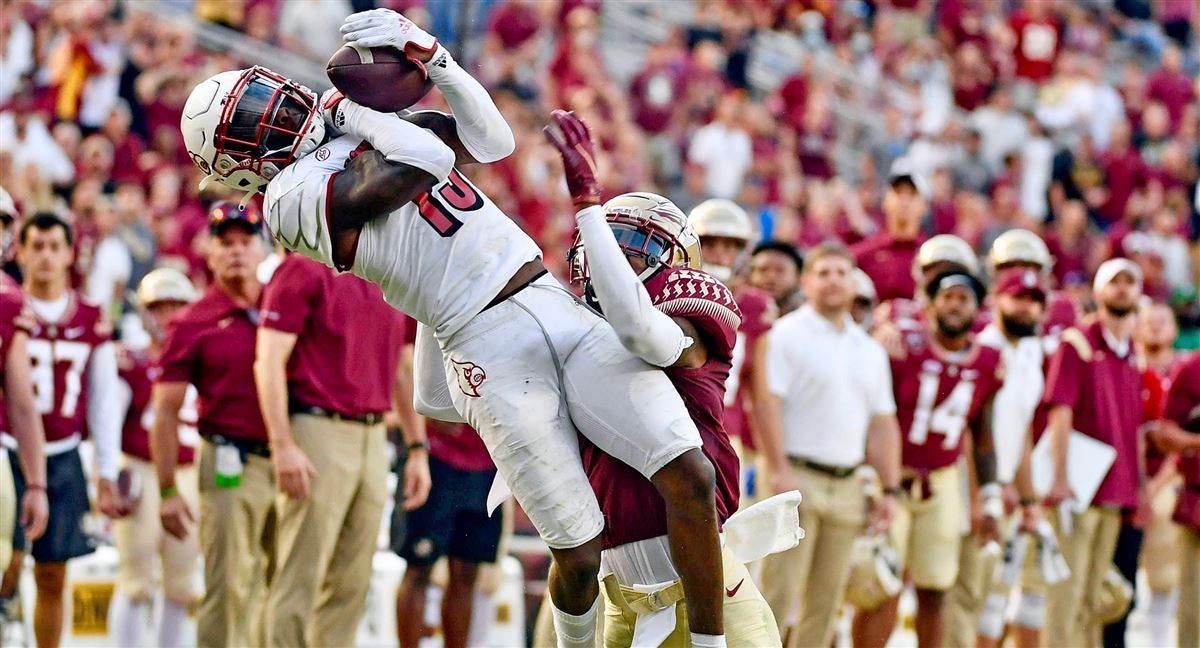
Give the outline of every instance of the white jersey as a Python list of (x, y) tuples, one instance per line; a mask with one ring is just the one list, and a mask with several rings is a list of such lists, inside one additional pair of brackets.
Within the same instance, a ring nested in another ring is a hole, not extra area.
[(992, 425), (996, 454), (998, 479), (1003, 483), (1009, 483), (1014, 479), (1024, 446), (1027, 431), (1032, 423), (1036, 409), (1042, 398), (1044, 387), (1043, 362), (1045, 357), (1041, 340), (1037, 337), (1020, 338), (1014, 343), (1009, 341), (995, 324), (990, 324), (975, 337), (979, 343), (1000, 351), (1005, 373), (1004, 383), (994, 398)]
[[(382, 217), (372, 219), (362, 228), (351, 273), (379, 285), (389, 304), (432, 328), (439, 339), (447, 339), (488, 304), (522, 265), (542, 255), (537, 245), (485, 195), (456, 170), (445, 180), (417, 199)], [(335, 175), (343, 169), (365, 140), (345, 134), (332, 140), (282, 170), (267, 186), (264, 201), (265, 221), (282, 246), (334, 268), (328, 218), (327, 194)]]

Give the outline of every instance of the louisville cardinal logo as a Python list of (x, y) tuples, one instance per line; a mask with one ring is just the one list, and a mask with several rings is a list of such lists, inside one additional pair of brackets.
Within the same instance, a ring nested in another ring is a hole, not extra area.
[(459, 387), (463, 394), (470, 397), (479, 397), (478, 387), (486, 380), (486, 373), (483, 368), (472, 362), (460, 362), (452, 360), (458, 381)]

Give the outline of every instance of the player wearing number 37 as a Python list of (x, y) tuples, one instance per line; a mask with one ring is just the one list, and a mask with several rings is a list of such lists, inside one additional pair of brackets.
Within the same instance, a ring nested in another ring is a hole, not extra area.
[[(198, 84), (185, 104), (181, 126), (189, 154), (208, 179), (251, 193), (264, 191), (265, 220), (278, 241), (293, 251), (378, 284), (389, 304), (418, 320), (416, 401), (420, 412), (440, 419), (463, 420), (478, 430), (505, 481), (553, 551), (555, 562), (549, 585), (561, 644), (587, 644), (594, 629), (602, 515), (579, 459), (577, 433), (651, 480), (667, 504), (671, 548), (695, 558), (681, 575), (689, 603), (708, 615), (694, 619), (693, 630), (720, 636), (720, 581), (706, 575), (721, 573), (712, 466), (700, 451), (700, 435), (667, 376), (625, 349), (611, 327), (547, 275), (537, 245), (455, 167), (501, 160), (514, 150), (513, 133), (484, 89), (428, 34), (394, 11), (375, 10), (349, 16), (341, 28), (345, 40), (367, 47), (394, 47), (422, 67), (444, 96), (453, 113), (419, 112), (402, 116), (372, 111), (333, 92), (320, 99), (310, 90), (263, 67), (220, 73)], [(682, 349), (659, 363), (670, 366)]]

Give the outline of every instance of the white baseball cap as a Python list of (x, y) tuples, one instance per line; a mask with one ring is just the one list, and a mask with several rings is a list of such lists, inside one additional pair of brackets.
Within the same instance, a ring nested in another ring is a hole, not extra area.
[(1110, 283), (1121, 272), (1129, 273), (1141, 291), (1143, 278), (1139, 265), (1130, 260), (1125, 258), (1114, 258), (1102, 263), (1096, 271), (1093, 284), (1093, 291), (1098, 292)]

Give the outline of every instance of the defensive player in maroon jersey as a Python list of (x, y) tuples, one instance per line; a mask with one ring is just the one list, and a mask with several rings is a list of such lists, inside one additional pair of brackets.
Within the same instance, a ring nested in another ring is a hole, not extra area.
[[(161, 574), (162, 600), (157, 621), (157, 646), (169, 646), (177, 642), (190, 606), (198, 596), (193, 585), (197, 573), (199, 549), (195, 534), (181, 539), (164, 532), (158, 518), (161, 497), (150, 448), (150, 432), (156, 413), (151, 401), (154, 382), (162, 371), (156, 367), (168, 323), (175, 314), (198, 297), (189, 279), (178, 270), (161, 268), (148, 273), (140, 282), (136, 294), (150, 342), (146, 349), (120, 348), (118, 355), (121, 403), (126, 404), (121, 443), (123, 473), (128, 475), (134, 506), (128, 516), (114, 523), (114, 542), (118, 551), (118, 584), (111, 603), (110, 618), (117, 645), (128, 646), (142, 645), (142, 630), (159, 586), (156, 574)], [(195, 507), (198, 499), (196, 472), (192, 469), (198, 437), (196, 426), (196, 390), (190, 388), (179, 416), (181, 424), (176, 486)]]
[[(34, 626), (38, 646), (58, 646), (63, 622), (62, 600), (67, 560), (93, 552), (94, 542), (84, 533), (81, 521), (90, 508), (87, 493), (87, 481), (78, 447), (86, 427), (95, 445), (100, 511), (114, 519), (127, 513), (116, 484), (120, 437), (120, 415), (116, 396), (117, 370), (110, 325), (99, 308), (83, 302), (68, 284), (73, 257), (71, 227), (53, 213), (36, 213), (21, 225), (16, 256), (23, 270), (27, 303), (34, 316), (28, 346), (36, 405), (43, 422), (48, 482), (42, 485), (27, 481), (23, 472), (13, 469), (18, 492), (44, 486), (48, 495), (49, 517), (46, 532), (31, 544), (37, 593)], [(9, 576), (16, 578), (22, 557), (15, 553)], [(18, 527), (13, 545), (24, 552), (26, 542)]]
[[(591, 136), (585, 124), (573, 114), (555, 110), (547, 136), (561, 154), (571, 195), (576, 205), (579, 236), (569, 255), (573, 278), (581, 282), (586, 300), (602, 311), (625, 346), (638, 356), (663, 369), (682, 397), (701, 434), (704, 452), (716, 470), (717, 526), (738, 509), (738, 458), (722, 425), (726, 381), (729, 377), (740, 314), (730, 289), (698, 268), (701, 259), (698, 239), (680, 210), (664, 197), (647, 193), (623, 194), (599, 207)], [(642, 476), (585, 441), (581, 443), (584, 465), (606, 519), (601, 566), (606, 602), (605, 645), (630, 646), (638, 616), (684, 601), (724, 620), (725, 636), (714, 636), (687, 630), (694, 615), (679, 604), (673, 630), (668, 636), (644, 638), (656, 645), (724, 646), (727, 636), (734, 645), (780, 645), (772, 613), (737, 559), (726, 551), (720, 565), (705, 564), (668, 542), (669, 514), (654, 486)], [(693, 602), (680, 584), (680, 574), (688, 572), (703, 579), (723, 579), (723, 609), (708, 609), (709, 601)], [(654, 599), (659, 607), (647, 606), (647, 599)]]
[[(925, 287), (928, 303), (925, 324), (901, 328), (902, 353), (892, 355), (893, 382), (900, 425), (904, 437), (902, 455), (904, 478), (899, 509), (890, 531), (892, 541), (916, 588), (918, 603), (916, 629), (920, 646), (941, 646), (943, 630), (942, 608), (945, 592), (956, 581), (965, 510), (970, 506), (973, 520), (981, 518), (976, 496), (977, 484), (993, 482), (995, 470), (990, 431), (990, 402), (1002, 384), (1002, 364), (999, 351), (977, 344), (970, 332), (985, 291), (975, 276), (960, 270), (951, 270), (934, 277)], [(896, 622), (896, 600), (870, 613), (859, 610), (854, 623), (855, 646), (885, 646)], [(972, 501), (964, 502), (959, 462), (965, 448), (973, 452), (973, 460), (966, 463)], [(985, 536), (995, 536), (995, 526), (981, 530)]]
[[(693, 208), (688, 215), (688, 220), (700, 240), (703, 270), (729, 287), (742, 314), (733, 353), (732, 367), (726, 385), (723, 424), (730, 438), (740, 443), (739, 454), (744, 466), (754, 466), (756, 428), (751, 405), (753, 401), (751, 375), (755, 346), (760, 336), (767, 332), (778, 316), (778, 307), (770, 294), (746, 284), (742, 272), (749, 250), (756, 236), (749, 215), (734, 202), (722, 199), (710, 199)], [(749, 475), (744, 475), (743, 489), (752, 486)]]

